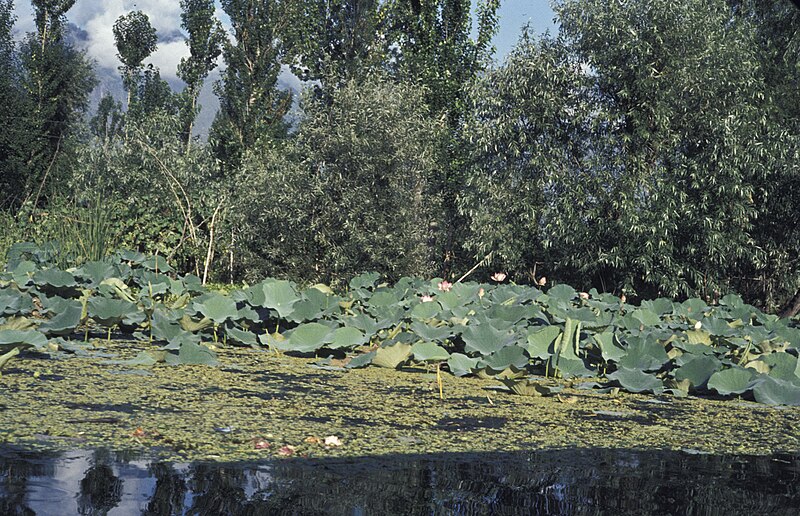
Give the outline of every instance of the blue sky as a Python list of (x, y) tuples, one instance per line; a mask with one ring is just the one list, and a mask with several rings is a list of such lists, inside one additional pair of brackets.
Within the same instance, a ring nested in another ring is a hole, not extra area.
[[(114, 69), (120, 64), (117, 60), (112, 31), (113, 22), (121, 15), (133, 10), (140, 9), (146, 13), (159, 33), (159, 49), (148, 61), (160, 68), (163, 77), (174, 79), (178, 62), (188, 52), (180, 34), (180, 8), (178, 0), (106, 0), (101, 2), (94, 0), (77, 0), (67, 16), (70, 21), (86, 32), (86, 51), (99, 67)], [(501, 0), (499, 32), (494, 41), (497, 51), (497, 60), (502, 60), (516, 42), (523, 26), (528, 22), (536, 33), (541, 33), (548, 29), (554, 30), (553, 13), (548, 0)], [(15, 4), (18, 20), (15, 28), (18, 34), (32, 30), (33, 26), (30, 3), (25, 0), (17, 0)], [(223, 13), (219, 10), (218, 14), (223, 20)]]

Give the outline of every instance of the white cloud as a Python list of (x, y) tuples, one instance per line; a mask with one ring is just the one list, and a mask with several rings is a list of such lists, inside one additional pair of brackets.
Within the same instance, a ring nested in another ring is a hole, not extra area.
[[(141, 10), (148, 16), (159, 37), (158, 49), (144, 64), (151, 63), (159, 67), (164, 78), (172, 79), (176, 77), (177, 65), (182, 57), (188, 55), (188, 49), (183, 41), (174, 38), (180, 31), (180, 5), (178, 1), (148, 0), (107, 0), (103, 2), (92, 0), (77, 0), (74, 6), (67, 12), (67, 19), (87, 32), (88, 39), (85, 43), (85, 48), (89, 57), (95, 60), (100, 67), (116, 69), (121, 64), (118, 59), (112, 30), (114, 22), (121, 16), (134, 10)], [(21, 1), (14, 7), (18, 18), (15, 30), (18, 37), (34, 29), (32, 10), (28, 3)]]

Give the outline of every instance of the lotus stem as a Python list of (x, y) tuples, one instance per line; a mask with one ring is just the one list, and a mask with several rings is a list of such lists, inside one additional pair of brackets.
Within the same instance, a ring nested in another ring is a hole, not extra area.
[(437, 364), (437, 371), (436, 369), (438, 386), (439, 388), (440, 400), (444, 400), (443, 393), (443, 383), (441, 375), (440, 365), (442, 364), (438, 363)]

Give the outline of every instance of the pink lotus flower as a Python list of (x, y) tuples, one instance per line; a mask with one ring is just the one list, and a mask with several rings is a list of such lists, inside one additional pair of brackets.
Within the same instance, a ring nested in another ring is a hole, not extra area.
[(478, 292), (478, 297), (482, 299), (484, 297), (485, 293), (485, 289), (481, 287)]
[(544, 277), (544, 276), (540, 278), (537, 283), (540, 286), (545, 286), (546, 282), (547, 282), (546, 277)]
[(433, 296), (427, 295), (422, 295), (421, 298), (421, 302), (432, 302), (433, 300)]
[(585, 292), (580, 292), (579, 295), (580, 299), (587, 300), (590, 298), (589, 294)]
[(444, 280), (437, 285), (437, 286), (439, 290), (443, 292), (447, 292), (451, 290), (453, 285), (453, 284), (447, 281), (448, 280)]
[(506, 278), (507, 277), (506, 273), (500, 272), (495, 272), (491, 277), (492, 280), (498, 282), (498, 283), (503, 282)]

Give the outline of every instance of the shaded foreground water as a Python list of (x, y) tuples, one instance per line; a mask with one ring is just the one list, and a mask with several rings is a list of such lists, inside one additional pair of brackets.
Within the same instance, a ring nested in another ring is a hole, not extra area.
[(354, 515), (437, 514), (797, 514), (800, 510), (800, 456), (721, 456), (669, 451), (642, 451), (611, 449), (575, 449), (512, 453), (401, 455), (342, 459), (293, 459), (245, 463), (170, 463), (151, 461), (140, 456), (106, 451), (34, 452), (6, 447), (0, 450), (0, 514), (201, 514), (350, 514)]

